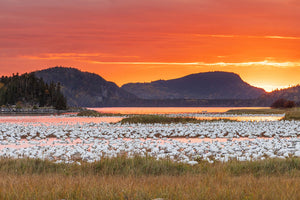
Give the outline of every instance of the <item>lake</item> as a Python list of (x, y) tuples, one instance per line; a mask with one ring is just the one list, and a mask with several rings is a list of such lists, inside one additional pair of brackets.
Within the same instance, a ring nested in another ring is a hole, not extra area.
[(267, 109), (270, 107), (105, 107), (103, 108), (88, 108), (94, 110), (95, 110), (102, 113), (110, 113), (131, 114), (172, 114), (191, 113), (201, 113), (205, 112), (210, 113), (223, 113), (229, 110), (234, 109)]
[[(231, 109), (252, 109), (267, 108), (265, 107), (108, 107), (106, 108), (88, 108), (104, 113), (119, 113), (124, 115), (129, 114), (167, 114), (180, 115), (188, 117), (195, 117), (202, 120), (223, 119), (228, 119), (240, 121), (276, 121), (281, 119), (283, 115), (227, 115), (223, 113)], [(118, 122), (124, 118), (122, 116), (118, 117), (78, 117), (74, 115), (67, 114), (69, 115), (40, 115), (42, 116), (34, 115), (4, 115), (0, 116), (0, 123), (66, 123), (70, 124), (79, 123), (90, 123), (111, 122), (113, 123)]]

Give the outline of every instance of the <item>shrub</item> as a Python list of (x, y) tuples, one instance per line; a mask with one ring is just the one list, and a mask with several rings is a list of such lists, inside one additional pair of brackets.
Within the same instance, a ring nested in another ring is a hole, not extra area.
[(284, 108), (292, 108), (296, 106), (296, 103), (293, 101), (286, 101), (284, 105)]
[(294, 101), (290, 101), (282, 98), (277, 100), (271, 104), (271, 108), (292, 108), (296, 106), (296, 103)]

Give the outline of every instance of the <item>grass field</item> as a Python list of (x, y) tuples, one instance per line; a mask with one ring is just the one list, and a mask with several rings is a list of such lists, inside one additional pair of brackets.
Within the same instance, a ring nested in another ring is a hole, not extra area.
[(289, 110), (291, 111), (286, 112), (285, 117), (284, 116), (283, 120), (300, 120), (300, 108), (296, 108), (294, 109)]
[(285, 109), (231, 109), (233, 110), (229, 110), (225, 113), (228, 114), (283, 114), (287, 112), (287, 110)]
[(68, 164), (55, 164), (49, 161), (22, 159), (15, 160), (5, 159), (0, 159), (0, 199), (153, 199), (157, 198), (172, 199), (300, 199), (300, 158), (295, 158), (284, 160), (269, 160), (249, 162), (241, 162), (233, 161), (226, 163), (218, 163), (210, 164), (206, 162), (201, 162), (197, 165), (192, 166), (185, 164), (176, 163), (169, 160), (156, 160), (152, 158), (144, 158), (138, 157), (132, 158), (119, 157), (112, 159), (104, 159), (98, 162), (90, 164), (86, 163), (82, 163), (82, 165)]
[(79, 116), (95, 117), (105, 117), (118, 116), (122, 116), (122, 114), (116, 113), (102, 113), (92, 110), (85, 110), (80, 112), (76, 115)]
[(121, 120), (121, 123), (132, 123), (151, 124), (158, 123), (162, 124), (179, 123), (197, 123), (204, 122), (223, 121), (234, 121), (236, 120), (224, 119), (216, 119), (202, 120), (191, 117), (169, 117), (161, 115), (139, 115), (135, 116), (130, 116)]

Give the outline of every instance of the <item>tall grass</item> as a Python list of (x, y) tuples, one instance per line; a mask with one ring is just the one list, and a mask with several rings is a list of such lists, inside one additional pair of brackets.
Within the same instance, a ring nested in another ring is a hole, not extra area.
[(225, 113), (228, 114), (283, 114), (288, 110), (284, 109), (231, 109), (233, 110), (229, 110)]
[(116, 113), (102, 113), (92, 110), (85, 110), (80, 112), (76, 115), (78, 116), (82, 116), (95, 117), (104, 117), (108, 116), (106, 117), (113, 116), (122, 116), (122, 114)]
[(192, 166), (185, 164), (176, 163), (170, 160), (158, 160), (148, 157), (143, 158), (139, 157), (129, 158), (122, 156), (117, 158), (107, 159), (103, 159), (98, 162), (89, 164), (84, 162), (82, 165), (68, 164), (55, 164), (49, 161), (45, 161), (28, 159), (20, 159), (16, 160), (8, 159), (0, 159), (0, 199), (125, 199), (140, 199), (138, 200), (159, 198), (170, 199), (213, 199), (300, 199), (300, 158), (294, 158), (285, 160), (273, 159), (261, 161), (245, 162), (232, 161), (227, 163), (217, 163), (211, 164), (202, 161), (197, 165)]
[(159, 198), (180, 200), (178, 199), (300, 199), (300, 158), (294, 158), (285, 160), (273, 159), (261, 161), (245, 162), (232, 161), (227, 163), (218, 163), (211, 164), (202, 161), (197, 165), (191, 166), (186, 164), (178, 163), (168, 160), (156, 160), (150, 157), (140, 157), (128, 158), (123, 156), (110, 159), (107, 158), (95, 163), (82, 163), (82, 165), (70, 164), (55, 164), (49, 161), (26, 159), (0, 159), (0, 199), (125, 199), (138, 199), (138, 200)]
[(283, 120), (300, 120), (300, 110), (299, 108), (295, 108), (291, 110), (287, 112), (286, 111), (285, 118), (284, 116)]
[(132, 116), (121, 120), (121, 123), (141, 123), (145, 124), (150, 123), (164, 123), (162, 124), (171, 123), (195, 123), (200, 121), (194, 118), (182, 117), (170, 117), (159, 115), (138, 115), (136, 116)]
[(222, 119), (213, 119), (209, 120), (192, 118), (193, 117), (171, 117), (160, 115), (138, 115), (136, 116), (132, 116), (125, 118), (121, 120), (121, 123), (127, 123), (138, 124), (136, 123), (145, 124), (152, 124), (159, 123), (163, 124), (178, 123), (197, 123), (204, 122), (223, 121), (234, 121), (236, 120)]
[(83, 162), (81, 165), (75, 164), (55, 163), (46, 160), (32, 159), (0, 159), (0, 173), (20, 175), (25, 174), (49, 174), (72, 175), (105, 175), (138, 176), (158, 176), (163, 175), (170, 176), (174, 176), (190, 174), (215, 174), (219, 172), (225, 173), (231, 176), (237, 176), (246, 174), (250, 174), (255, 176), (284, 175), (300, 176), (300, 158), (276, 159), (270, 159), (255, 161), (251, 161), (241, 162), (233, 160), (226, 163), (218, 162), (211, 164), (205, 161), (198, 160), (199, 164), (193, 166), (183, 163), (178, 163), (169, 159), (164, 159), (158, 160), (152, 157), (141, 157), (137, 156), (132, 158), (128, 158), (125, 156), (119, 156), (115, 158), (103, 158), (99, 161), (92, 163), (87, 163)]

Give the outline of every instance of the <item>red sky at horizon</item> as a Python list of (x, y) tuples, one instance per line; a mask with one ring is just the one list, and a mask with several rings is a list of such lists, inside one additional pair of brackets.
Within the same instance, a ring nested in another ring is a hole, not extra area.
[(226, 71), (238, 73), (243, 80), (254, 86), (261, 87), (268, 91), (279, 88), (300, 84), (300, 1), (296, 0), (166, 0), (162, 1), (154, 0), (51, 0), (0, 0), (0, 75), (9, 75), (17, 72), (22, 73), (57, 66), (73, 67), (98, 74), (107, 80), (115, 82), (120, 86), (125, 83), (132, 82), (147, 82), (162, 79), (169, 79), (181, 77), (189, 74), (210, 71)]

